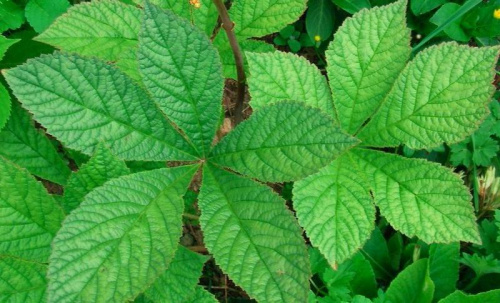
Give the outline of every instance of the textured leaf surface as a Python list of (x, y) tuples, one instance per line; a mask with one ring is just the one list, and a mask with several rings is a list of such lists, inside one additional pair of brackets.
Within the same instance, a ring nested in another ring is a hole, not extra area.
[(36, 38), (36, 40), (49, 44), (68, 52), (75, 52), (82, 55), (95, 56), (108, 60), (117, 60), (121, 54), (131, 48), (137, 47), (137, 36), (140, 29), (141, 11), (139, 8), (116, 1), (102, 0), (98, 0), (73, 6), (62, 16), (55, 21), (49, 28)]
[(357, 149), (352, 151), (356, 161), (371, 179), (370, 181), (376, 203), (382, 214), (395, 229), (410, 237), (417, 236), (425, 242), (438, 242), (445, 243), (463, 241), (479, 243), (480, 239), (470, 199), (470, 194), (468, 188), (464, 186), (460, 177), (446, 168), (434, 163), (419, 159), (408, 159), (395, 155), (369, 150)]
[(428, 259), (420, 259), (406, 268), (401, 272), (398, 275), (391, 283), (386, 293), (386, 300), (389, 302), (405, 302), (426, 303), (430, 303), (432, 300), (434, 292), (434, 285), (429, 276), (428, 265)]
[(331, 265), (339, 264), (353, 255), (369, 238), (374, 227), (375, 215), (375, 208), (369, 191), (369, 187), (361, 172), (356, 169), (356, 163), (351, 160), (349, 154), (345, 154), (317, 173), (295, 183), (293, 203), (299, 223), (304, 227), (311, 243), (321, 251)]
[(195, 289), (193, 296), (192, 296), (183, 303), (216, 303), (220, 302), (215, 298), (215, 296), (200, 286), (197, 286)]
[(64, 216), (62, 210), (56, 203), (53, 198), (49, 196), (42, 184), (35, 180), (27, 171), (16, 166), (12, 163), (0, 157), (0, 210), (0, 223), (0, 255), (9, 255), (29, 260), (40, 262), (46, 262), (50, 253), (50, 245), (53, 238), (60, 226)]
[(315, 172), (330, 162), (342, 152), (356, 144), (357, 140), (345, 134), (335, 127), (332, 119), (318, 109), (307, 107), (299, 103), (287, 102), (280, 102), (269, 106), (257, 111), (247, 120), (243, 122), (225, 137), (215, 148), (211, 160), (220, 165), (226, 166), (239, 172), (261, 180), (279, 182), (299, 179)]
[(301, 235), (301, 231), (292, 214), (286, 207), (284, 201), (275, 194), (267, 187), (250, 180), (208, 165), (204, 168), (202, 185), (199, 201), (199, 206), (202, 214), (200, 220), (206, 246), (213, 255), (218, 264), (230, 277), (235, 283), (239, 285), (253, 298), (261, 302), (305, 302), (309, 288), (308, 280), (310, 275), (308, 257), (305, 244)]
[(247, 53), (246, 54), (249, 64), (250, 76), (248, 81), (251, 98), (251, 105), (253, 109), (259, 109), (265, 106), (279, 101), (290, 100), (304, 103), (309, 106), (316, 107), (322, 110), (333, 118), (336, 117), (330, 90), (326, 79), (321, 73), (318, 68), (311, 64), (306, 59), (290, 53), (277, 52), (271, 53)]
[(29, 60), (27, 63), (5, 72), (6, 78), (14, 93), (28, 110), (34, 114), (34, 118), (47, 128), (48, 132), (56, 137), (68, 147), (81, 151), (86, 154), (91, 154), (97, 143), (101, 141), (108, 142), (113, 153), (122, 158), (129, 160), (192, 160), (194, 152), (181, 135), (170, 125), (145, 92), (129, 78), (117, 69), (98, 60), (60, 53), (56, 53)]
[(71, 172), (64, 161), (44, 133), (36, 129), (34, 124), (29, 115), (17, 102), (14, 102), (10, 119), (3, 130), (0, 133), (0, 155), (26, 169), (32, 174), (58, 184), (65, 185)]
[(101, 186), (110, 179), (117, 178), (130, 173), (130, 171), (126, 165), (125, 162), (115, 157), (107, 147), (103, 144), (99, 144), (96, 148), (94, 155), (88, 162), (82, 165), (78, 172), (72, 174), (64, 191), (63, 207), (67, 213), (68, 213), (75, 209), (83, 200), (85, 196), (95, 188)]
[(45, 292), (47, 284), (45, 276), (47, 269), (47, 265), (28, 261), (13, 257), (5, 256), (0, 256), (0, 302), (19, 303), (40, 303), (46, 301)]
[(0, 130), (2, 130), (9, 118), (11, 109), (11, 99), (9, 94), (6, 88), (0, 82)]
[(447, 43), (431, 47), (419, 53), (415, 58), (404, 70), (397, 79), (393, 88), (378, 111), (367, 126), (362, 130), (359, 136), (366, 144), (374, 146), (396, 146), (403, 143), (414, 149), (434, 147), (444, 142), (449, 143), (454, 143), (463, 139), (477, 128), (479, 123), (488, 113), (488, 104), (494, 91), (492, 83), (494, 76), (494, 69), (500, 48), (473, 48), (453, 43)]
[(183, 201), (181, 197), (187, 188), (197, 168), (195, 165), (175, 168), (154, 170), (121, 177), (110, 181), (88, 194), (80, 206), (68, 216), (53, 243), (53, 251), (51, 255), (48, 276), (50, 281), (48, 291), (49, 301), (56, 302), (90, 301), (95, 302), (126, 301), (133, 298), (153, 282), (155, 278), (165, 271), (175, 252), (181, 232)]
[(150, 298), (155, 302), (184, 302), (192, 296), (198, 283), (204, 263), (207, 261), (208, 257), (195, 253), (182, 246), (179, 246), (174, 257), (167, 270), (159, 276), (151, 287), (145, 293), (146, 296)]
[(29, 0), (25, 8), (25, 15), (27, 20), (34, 29), (39, 33), (43, 31), (59, 16), (67, 10), (70, 4), (67, 0)]
[(327, 69), (334, 100), (342, 128), (350, 133), (355, 133), (381, 103), (409, 58), (411, 50), (410, 45), (410, 31), (406, 26), (406, 6), (404, 0), (387, 6), (368, 10), (364, 10), (345, 21), (335, 34), (335, 38), (326, 51), (326, 56), (328, 64)]
[(453, 292), (456, 288), (456, 284), (458, 280), (459, 276), (460, 243), (456, 242), (457, 243), (445, 244), (431, 244), (429, 251), (429, 266), (430, 276), (434, 283), (435, 287), (435, 291), (433, 299), (435, 301), (439, 300)]
[(143, 82), (159, 106), (171, 120), (181, 128), (193, 143), (201, 155), (207, 155), (212, 143), (222, 111), (222, 97), (223, 85), (222, 68), (215, 49), (205, 35), (186, 21), (176, 16), (171, 12), (161, 10), (155, 6), (147, 4), (145, 8), (145, 17), (141, 32), (138, 56), (139, 60), (139, 68), (143, 77)]
[(461, 291), (457, 290), (454, 293), (439, 301), (439, 303), (477, 303), (494, 302), (498, 302), (500, 299), (500, 289), (490, 291), (477, 294), (467, 294)]
[(235, 30), (236, 35), (242, 38), (259, 37), (279, 31), (287, 25), (292, 23), (298, 19), (306, 9), (306, 0), (239, 0), (233, 4), (229, 12), (231, 19), (235, 24)]

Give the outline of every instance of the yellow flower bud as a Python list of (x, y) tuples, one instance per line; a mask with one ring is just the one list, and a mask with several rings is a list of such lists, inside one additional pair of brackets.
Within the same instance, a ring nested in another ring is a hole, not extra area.
[(321, 37), (319, 35), (315, 35), (317, 36), (314, 36), (314, 40), (317, 42), (320, 42), (321, 41)]
[(194, 8), (199, 9), (201, 6), (200, 0), (190, 0), (189, 2)]
[(500, 19), (500, 7), (499, 9), (495, 9), (493, 13), (493, 17), (496, 19)]

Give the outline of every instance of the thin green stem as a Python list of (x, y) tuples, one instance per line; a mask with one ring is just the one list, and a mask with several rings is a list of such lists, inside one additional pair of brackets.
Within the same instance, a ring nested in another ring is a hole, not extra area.
[[(477, 175), (477, 168), (474, 162), (472, 160), (473, 170), (472, 180), (473, 184), (473, 194), (474, 206), (476, 214), (479, 213), (479, 189)], [(472, 134), (471, 137), (472, 146), (473, 150), (473, 155), (476, 149), (475, 145), (475, 141), (474, 134)]]

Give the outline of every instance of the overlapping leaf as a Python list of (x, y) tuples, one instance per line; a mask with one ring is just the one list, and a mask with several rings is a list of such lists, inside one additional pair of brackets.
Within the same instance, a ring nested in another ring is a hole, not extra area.
[(429, 276), (428, 263), (428, 259), (420, 259), (403, 270), (391, 283), (386, 293), (386, 300), (389, 302), (405, 302), (428, 303), (432, 302), (432, 300), (434, 293), (434, 284)]
[(2, 130), (9, 118), (11, 109), (11, 99), (9, 94), (6, 88), (0, 82), (0, 130)]
[(400, 1), (390, 5), (369, 10), (363, 10), (352, 18), (346, 20), (336, 33), (335, 38), (328, 48), (326, 55), (328, 63), (327, 69), (336, 109), (339, 115), (339, 120), (343, 129), (349, 133), (355, 133), (361, 126), (375, 111), (391, 88), (398, 75), (404, 67), (410, 55), (410, 32), (406, 25), (406, 1)]
[(212, 143), (221, 114), (222, 108), (221, 104), (223, 85), (222, 69), (217, 53), (206, 36), (187, 22), (168, 11), (163, 11), (150, 4), (146, 4), (145, 11), (145, 17), (142, 27), (138, 54), (139, 62), (139, 68), (143, 77), (143, 82), (155, 101), (168, 117), (180, 127), (190, 139), (201, 155), (207, 155)]
[(448, 169), (440, 165), (419, 159), (408, 159), (398, 156), (375, 151), (360, 149), (356, 149), (349, 152), (370, 178), (371, 187), (374, 193), (375, 202), (384, 217), (390, 222), (393, 227), (410, 237), (417, 236), (425, 242), (438, 242), (445, 243), (463, 241), (479, 243), (480, 239), (470, 199), (470, 194), (468, 188), (464, 186), (462, 180)]
[(47, 301), (45, 296), (47, 284), (46, 277), (47, 265), (35, 262), (23, 260), (15, 257), (5, 256), (0, 256), (0, 302), (19, 303), (38, 303)]
[(357, 140), (345, 134), (335, 127), (332, 119), (318, 109), (307, 107), (299, 103), (289, 102), (280, 102), (258, 110), (246, 121), (242, 123), (224, 138), (214, 149), (211, 160), (220, 165), (225, 166), (244, 174), (265, 181), (279, 182), (299, 179), (315, 172), (330, 162), (341, 153), (356, 144)]
[(202, 213), (200, 221), (204, 234), (205, 243), (209, 251), (213, 254), (216, 261), (235, 283), (239, 285), (252, 297), (261, 302), (306, 302), (309, 286), (308, 280), (310, 275), (308, 257), (305, 244), (301, 235), (301, 231), (290, 211), (286, 209), (284, 201), (272, 192), (270, 188), (250, 180), (219, 169), (211, 165), (207, 165), (204, 169), (202, 186), (199, 201), (199, 206)]
[(418, 149), (431, 147), (444, 143), (454, 143), (463, 139), (477, 128), (479, 123), (488, 114), (488, 104), (494, 91), (492, 80), (494, 76), (494, 69), (499, 53), (499, 48), (473, 48), (452, 43), (447, 43), (431, 47), (421, 52), (408, 65), (399, 76), (390, 92), (379, 110), (365, 128), (360, 133), (358, 137), (368, 145), (375, 146), (396, 146), (402, 143), (412, 148)]
[(457, 241), (456, 243), (446, 244), (431, 244), (429, 251), (429, 274), (435, 285), (434, 301), (441, 299), (454, 291), (459, 277), (460, 244)]
[(29, 260), (40, 262), (46, 262), (50, 253), (52, 240), (59, 228), (64, 217), (62, 209), (57, 204), (53, 198), (49, 196), (42, 184), (35, 180), (27, 171), (0, 157), (0, 210), (0, 223), (0, 255), (8, 255)]
[(13, 105), (11, 116), (5, 127), (0, 133), (0, 155), (26, 169), (32, 174), (58, 184), (65, 185), (71, 172), (66, 164), (44, 133), (36, 129), (28, 113), (16, 102)]
[(70, 4), (68, 0), (29, 0), (25, 8), (25, 15), (27, 20), (34, 29), (39, 33), (45, 30), (56, 18), (62, 14), (69, 8)]
[(495, 302), (500, 300), (500, 290), (498, 289), (485, 292), (476, 294), (467, 294), (459, 290), (457, 290), (453, 293), (445, 298), (439, 301), (439, 303), (474, 303)]
[(336, 117), (330, 90), (327, 82), (325, 78), (317, 68), (305, 59), (292, 54), (279, 52), (269, 53), (250, 53), (246, 53), (249, 64), (250, 76), (248, 80), (251, 97), (251, 105), (253, 109), (259, 109), (265, 106), (279, 101), (288, 100), (302, 102), (306, 105), (319, 108), (334, 118)]
[(369, 190), (369, 186), (363, 176), (363, 172), (356, 169), (356, 163), (347, 154), (338, 158), (332, 163), (315, 174), (295, 183), (293, 203), (299, 222), (305, 229), (312, 244), (319, 248), (330, 264), (338, 264), (351, 257), (369, 238), (373, 229), (375, 218), (375, 208)]
[(88, 194), (79, 207), (70, 214), (54, 240), (48, 275), (50, 281), (48, 291), (49, 301), (56, 302), (90, 301), (95, 302), (125, 301), (133, 298), (146, 289), (167, 267), (174, 255), (181, 232), (183, 205), (182, 197), (198, 166), (185, 166), (176, 168), (155, 170), (124, 176), (110, 181)]
[(200, 286), (196, 287), (193, 295), (183, 303), (217, 303), (219, 302), (215, 297), (214, 295), (207, 291), (203, 288), (203, 287)]
[(26, 63), (5, 72), (6, 79), (23, 106), (33, 113), (35, 119), (47, 128), (48, 132), (56, 137), (68, 147), (90, 155), (99, 141), (107, 142), (113, 153), (122, 158), (129, 160), (192, 160), (195, 153), (183, 137), (167, 122), (143, 89), (138, 86), (129, 78), (117, 69), (98, 60), (60, 53), (56, 53), (30, 60)]

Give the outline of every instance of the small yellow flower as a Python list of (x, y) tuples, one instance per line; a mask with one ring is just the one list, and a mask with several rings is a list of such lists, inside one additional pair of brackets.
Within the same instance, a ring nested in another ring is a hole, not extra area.
[(201, 7), (201, 5), (200, 0), (191, 0), (189, 1), (190, 5), (191, 5), (195, 8), (197, 9)]
[(319, 35), (315, 35), (317, 36), (314, 36), (314, 40), (317, 42), (320, 42), (321, 41), (321, 37)]
[(493, 17), (496, 19), (500, 19), (500, 8), (496, 9), (495, 9), (493, 13)]

